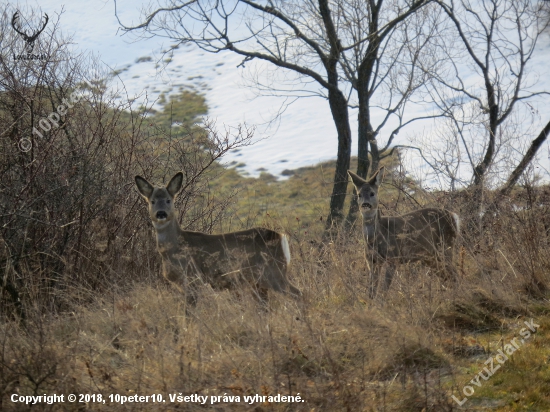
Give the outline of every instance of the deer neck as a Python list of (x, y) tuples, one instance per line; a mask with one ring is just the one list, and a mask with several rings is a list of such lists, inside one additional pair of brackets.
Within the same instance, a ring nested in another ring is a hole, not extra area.
[(173, 249), (178, 249), (178, 240), (181, 229), (175, 217), (169, 221), (165, 223), (161, 224), (154, 224), (157, 236), (157, 246), (159, 250), (162, 254), (163, 251), (168, 252)]
[(375, 212), (371, 217), (363, 217), (363, 232), (366, 242), (371, 245), (374, 243), (375, 239), (376, 232), (379, 225), (379, 221), (380, 213), (377, 208)]

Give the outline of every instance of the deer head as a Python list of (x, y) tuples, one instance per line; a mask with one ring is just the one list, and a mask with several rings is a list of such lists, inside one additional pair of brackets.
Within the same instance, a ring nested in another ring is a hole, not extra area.
[(357, 192), (358, 201), (362, 216), (366, 220), (370, 220), (376, 216), (378, 208), (378, 190), (384, 175), (384, 168), (382, 167), (368, 180), (363, 179), (353, 172), (348, 170), (348, 173), (352, 180)]
[(183, 172), (178, 172), (170, 181), (166, 187), (153, 187), (147, 180), (140, 176), (135, 176), (135, 181), (139, 192), (146, 201), (148, 205), (150, 217), (156, 229), (161, 229), (167, 226), (170, 222), (176, 218), (176, 213), (174, 207), (174, 199), (176, 195), (181, 189), (183, 181)]

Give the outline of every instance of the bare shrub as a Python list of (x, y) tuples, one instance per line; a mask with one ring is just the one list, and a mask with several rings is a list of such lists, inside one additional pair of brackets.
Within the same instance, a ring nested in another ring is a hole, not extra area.
[[(468, 228), (462, 230), (458, 283), (449, 287), (422, 265), (399, 265), (393, 282), (383, 299), (368, 299), (368, 269), (360, 233), (335, 233), (330, 242), (320, 243), (323, 221), (305, 231), (298, 220), (270, 221), (269, 226), (293, 235), (290, 280), (305, 293), (301, 304), (275, 294), (271, 312), (260, 311), (250, 295), (239, 297), (204, 286), (197, 306), (186, 311), (182, 296), (158, 281), (160, 272), (146, 213), (133, 186), (135, 173), (161, 182), (180, 169), (185, 173), (185, 190), (177, 206), (185, 228), (206, 231), (230, 231), (225, 216), (233, 197), (215, 191), (216, 175), (224, 170), (217, 162), (230, 148), (249, 143), (252, 131), (237, 129), (219, 133), (211, 123), (200, 129), (158, 125), (152, 112), (133, 109), (108, 93), (104, 80), (91, 82), (57, 128), (33, 136), (32, 129), (88, 78), (99, 78), (70, 58), (28, 62), (9, 61), (9, 30), (2, 30), (0, 101), (0, 248), (2, 292), (0, 304), (0, 406), (2, 410), (112, 410), (115, 405), (99, 403), (25, 406), (11, 402), (10, 395), (40, 395), (44, 393), (162, 394), (166, 400), (170, 394), (233, 395), (300, 395), (306, 402), (245, 405), (218, 404), (217, 409), (321, 410), (348, 411), (362, 410), (431, 411), (456, 410), (449, 395), (463, 387), (465, 363), (497, 350), (520, 316), (548, 310), (546, 301), (549, 267), (547, 190), (525, 186), (484, 219), (487, 228), (478, 242), (468, 242)], [(460, 194), (433, 193), (401, 174), (394, 173), (386, 184), (383, 207), (391, 214), (402, 214), (418, 207), (439, 206), (458, 212), (470, 200)], [(190, 410), (204, 410), (200, 404), (175, 405), (168, 402), (150, 407), (168, 411), (177, 406)], [(20, 151), (20, 139), (33, 137), (32, 150)], [(134, 410), (136, 404), (116, 405), (116, 409)], [(9, 24), (9, 16), (3, 15), (2, 28)], [(485, 333), (491, 333), (483, 343), (477, 339)]]
[[(10, 58), (15, 39), (5, 30), (1, 56), (0, 111), (0, 250), (2, 261), (2, 314), (23, 317), (30, 306), (38, 305), (48, 310), (69, 310), (73, 301), (88, 301), (94, 293), (116, 285), (157, 278), (157, 258), (138, 196), (133, 186), (133, 176), (138, 173), (148, 176), (162, 177), (161, 173), (183, 170), (185, 174), (185, 194), (179, 199), (186, 227), (209, 231), (220, 225), (226, 208), (232, 201), (232, 195), (214, 197), (210, 192), (208, 182), (221, 168), (215, 163), (230, 149), (249, 144), (253, 131), (238, 128), (218, 133), (213, 123), (207, 121), (204, 128), (189, 126), (169, 130), (155, 124), (149, 105), (134, 111), (131, 101), (122, 101), (116, 97), (118, 92), (108, 90), (107, 75), (92, 59), (69, 55), (68, 43), (54, 28), (48, 45), (40, 43), (47, 60), (20, 61)], [(5, 11), (0, 22), (5, 29), (9, 25), (9, 17)]]
[[(313, 409), (343, 411), (366, 410), (417, 410), (438, 411), (455, 410), (451, 395), (465, 381), (457, 365), (472, 357), (487, 356), (498, 348), (503, 339), (482, 345), (476, 339), (477, 334), (485, 332), (505, 336), (519, 316), (530, 314), (520, 275), (516, 278), (509, 268), (499, 276), (489, 276), (473, 269), (482, 267), (477, 256), (466, 252), (464, 279), (452, 288), (445, 287), (440, 279), (421, 266), (400, 265), (391, 288), (382, 299), (369, 299), (366, 266), (361, 258), (362, 251), (351, 247), (362, 240), (357, 232), (349, 242), (334, 241), (321, 252), (310, 236), (293, 237), (291, 279), (305, 294), (304, 303), (299, 305), (283, 296), (275, 295), (271, 312), (260, 311), (252, 296), (213, 291), (209, 286), (201, 288), (202, 297), (196, 307), (186, 310), (181, 294), (161, 284), (153, 287), (147, 282), (138, 282), (130, 289), (116, 288), (93, 294), (85, 306), (73, 303), (74, 313), (45, 318), (37, 312), (29, 312), (27, 324), (33, 326), (40, 319), (43, 323), (44, 349), (40, 352), (40, 328), (31, 328), (24, 334), (15, 322), (3, 323), (8, 348), (0, 362), (4, 389), (4, 404), (8, 410), (17, 406), (7, 401), (6, 394), (32, 394), (36, 385), (23, 370), (38, 371), (42, 357), (50, 356), (51, 362), (43, 365), (58, 365), (39, 390), (85, 393), (142, 393), (221, 395), (241, 396), (240, 404), (217, 404), (220, 410), (244, 408), (243, 395), (300, 395), (305, 403), (254, 404), (249, 407), (304, 411)], [(24, 361), (15, 347), (35, 347), (36, 358)], [(199, 410), (204, 406), (187, 403), (187, 410)], [(97, 410), (107, 409), (107, 405), (94, 404)], [(508, 257), (517, 272), (520, 266)], [(54, 354), (47, 355), (48, 348), (53, 348)], [(57, 407), (71, 410), (68, 404)]]

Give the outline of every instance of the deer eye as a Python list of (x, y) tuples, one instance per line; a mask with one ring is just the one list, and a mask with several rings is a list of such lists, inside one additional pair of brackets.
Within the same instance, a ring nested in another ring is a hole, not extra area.
[(150, 202), (154, 205), (155, 203), (154, 199), (153, 201)]
[(371, 192), (370, 195), (371, 197), (374, 196), (374, 192)]
[(167, 199), (166, 202), (168, 204), (170, 204), (170, 199)]

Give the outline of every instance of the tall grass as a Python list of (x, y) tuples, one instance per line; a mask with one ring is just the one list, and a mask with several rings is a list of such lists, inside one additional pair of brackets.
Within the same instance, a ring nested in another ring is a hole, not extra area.
[[(548, 196), (538, 188), (518, 189), (514, 200), (487, 213), (474, 237), (466, 224), (455, 259), (461, 278), (454, 284), (445, 283), (420, 264), (401, 265), (389, 291), (369, 300), (369, 270), (364, 251), (365, 246), (357, 224), (323, 238), (334, 164), (329, 163), (288, 172), (284, 181), (265, 174), (256, 179), (242, 177), (235, 169), (224, 168), (219, 161), (228, 150), (250, 143), (251, 131), (237, 128), (232, 134), (219, 134), (211, 123), (205, 129), (193, 126), (196, 116), (205, 111), (204, 98), (187, 92), (160, 101), (165, 110), (155, 111), (149, 106), (134, 110), (109, 93), (104, 81), (95, 82), (58, 128), (53, 128), (27, 152), (21, 151), (18, 142), (30, 136), (37, 119), (46, 117), (92, 71), (67, 54), (60, 40), (57, 64), (2, 61), (0, 95), (0, 211), (0, 410), (201, 410), (207, 407), (196, 403), (171, 403), (168, 395), (239, 396), (242, 402), (208, 404), (217, 410), (286, 411), (448, 411), (460, 409), (450, 395), (458, 396), (491, 355), (516, 335), (524, 320), (532, 318), (542, 327), (520, 351), (468, 399), (462, 408), (550, 411), (548, 288), (550, 265)], [(216, 292), (207, 287), (200, 288), (197, 306), (187, 307), (182, 296), (160, 277), (160, 261), (144, 205), (134, 188), (133, 176), (139, 174), (158, 183), (180, 170), (185, 171), (185, 188), (176, 205), (184, 228), (214, 233), (261, 225), (286, 232), (291, 238), (290, 280), (305, 293), (302, 302), (271, 293), (269, 311), (259, 308), (251, 293)], [(469, 203), (466, 195), (424, 192), (394, 164), (385, 165), (394, 171), (380, 192), (384, 214), (404, 213), (420, 206), (445, 206), (458, 213)], [(65, 403), (28, 405), (12, 402), (12, 396), (32, 396), (65, 394)], [(124, 396), (161, 394), (167, 402), (111, 404), (109, 394)], [(304, 402), (244, 402), (243, 396), (299, 395)], [(66, 402), (69, 394), (101, 394), (106, 401)], [(7, 33), (1, 51), (6, 55), (15, 39)], [(4, 12), (0, 24), (9, 27), (9, 17)]]
[[(464, 407), (490, 407), (499, 410), (520, 410), (513, 405), (531, 405), (531, 410), (547, 410), (550, 400), (546, 387), (549, 375), (541, 370), (540, 382), (517, 382), (529, 372), (520, 365), (542, 366), (550, 351), (547, 344), (548, 306), (544, 293), (533, 294), (532, 284), (548, 282), (548, 241), (545, 231), (528, 229), (527, 222), (540, 220), (538, 207), (515, 212), (507, 212), (497, 216), (502, 229), (494, 228), (486, 235), (499, 244), (495, 254), (480, 254), (464, 245), (457, 260), (462, 276), (457, 284), (447, 285), (421, 265), (401, 265), (390, 290), (372, 301), (368, 297), (367, 267), (359, 234), (343, 235), (320, 247), (315, 231), (293, 237), (291, 279), (305, 294), (303, 302), (294, 302), (283, 295), (271, 294), (269, 312), (260, 309), (250, 293), (215, 292), (208, 287), (200, 289), (197, 307), (186, 307), (180, 294), (158, 279), (156, 266), (147, 266), (146, 260), (133, 262), (139, 276), (118, 269), (129, 278), (123, 284), (111, 283), (107, 277), (101, 279), (107, 286), (100, 295), (83, 284), (78, 291), (66, 288), (63, 293), (85, 293), (89, 297), (84, 304), (73, 304), (70, 311), (55, 314), (29, 308), (25, 324), (6, 320), (1, 325), (0, 387), (3, 410), (27, 410), (9, 401), (10, 394), (93, 393), (126, 395), (161, 393), (168, 402), (168, 394), (239, 395), (241, 403), (216, 403), (216, 410), (447, 411), (460, 409), (450, 396), (454, 393), (460, 399), (461, 391), (490, 355), (516, 334), (523, 320), (533, 317), (544, 331), (477, 391), (484, 396), (470, 398)], [(103, 404), (91, 402), (82, 407), (92, 410), (173, 410), (177, 404)], [(244, 404), (244, 395), (299, 395), (305, 402)], [(53, 406), (40, 405), (41, 410), (77, 410), (79, 405), (66, 403)], [(178, 405), (184, 410), (202, 410), (205, 406), (191, 403)], [(153, 251), (143, 259), (157, 259)], [(515, 387), (505, 394), (501, 388)]]

